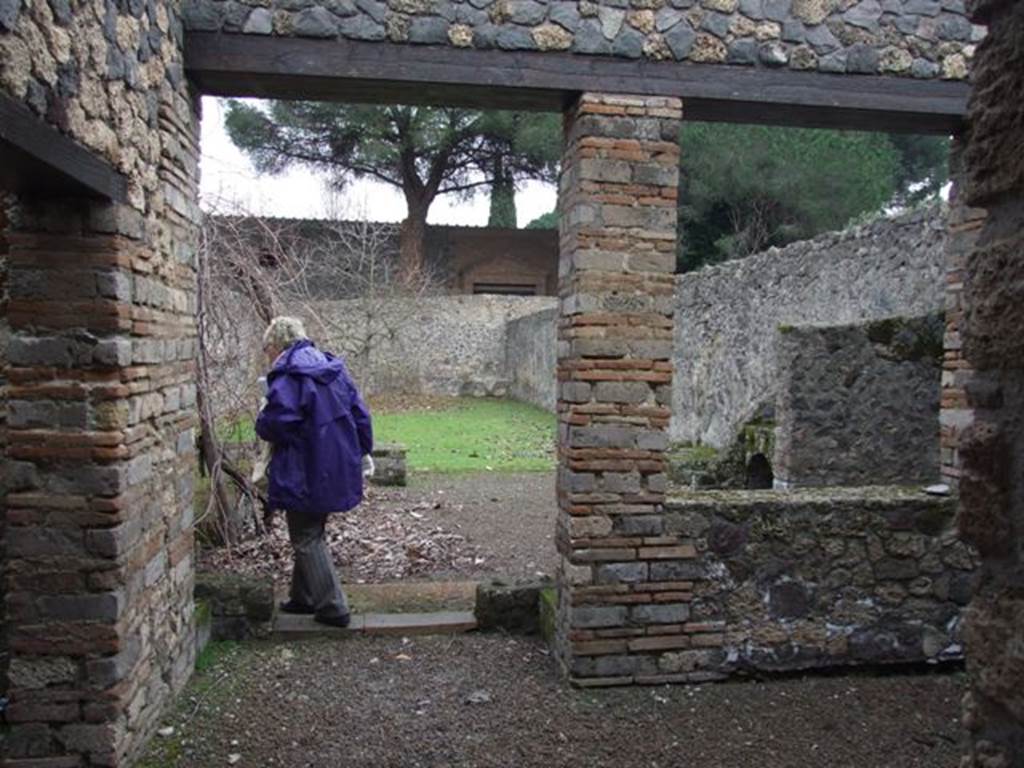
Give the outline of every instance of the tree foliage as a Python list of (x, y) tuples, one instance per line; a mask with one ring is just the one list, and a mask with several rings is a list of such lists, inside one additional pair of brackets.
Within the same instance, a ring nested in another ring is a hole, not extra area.
[(530, 221), (526, 226), (527, 229), (558, 229), (558, 215), (557, 210), (553, 210), (538, 217)]
[(684, 271), (721, 260), (745, 256), (772, 245), (780, 245), (843, 226), (860, 213), (877, 210), (887, 204), (906, 204), (936, 193), (946, 178), (947, 143), (940, 139), (826, 130), (690, 123), (681, 131), (682, 153), (679, 209), (681, 232), (679, 267)]
[(371, 178), (402, 190), (409, 213), (403, 226), (401, 249), (405, 267), (414, 272), (423, 266), (423, 240), (429, 207), (437, 196), (447, 194), (468, 196), (490, 186), (506, 195), (519, 179), (553, 177), (558, 145), (539, 138), (548, 134), (547, 118), (499, 112), (402, 106), (370, 106), (312, 102), (276, 101), (259, 104), (229, 101), (225, 125), (232, 141), (247, 154), (260, 172), (277, 173), (297, 164), (325, 173), (336, 188), (355, 178)]

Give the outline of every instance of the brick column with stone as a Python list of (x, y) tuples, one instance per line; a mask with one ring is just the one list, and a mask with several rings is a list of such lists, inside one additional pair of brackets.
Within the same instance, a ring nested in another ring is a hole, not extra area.
[(985, 211), (968, 205), (965, 199), (963, 163), (963, 141), (959, 138), (954, 140), (950, 161), (951, 176), (954, 181), (949, 199), (948, 232), (945, 251), (946, 265), (945, 319), (944, 355), (941, 388), (940, 437), (941, 474), (943, 480), (953, 488), (958, 488), (961, 471), (960, 445), (962, 432), (969, 427), (973, 417), (967, 398), (967, 389), (972, 376), (972, 370), (963, 353), (962, 334), (965, 321), (963, 299), (965, 262), (974, 246), (985, 219)]
[(9, 235), (9, 322), (6, 483), (6, 605), (10, 651), (7, 762), (8, 766), (124, 765), (151, 731), (169, 695), (186, 681), (192, 669), (193, 534), (191, 524), (191, 489), (194, 460), (193, 271), (191, 263), (166, 261), (143, 241), (143, 217), (128, 207), (20, 200), (17, 226)]
[(584, 93), (565, 117), (565, 144), (560, 192), (560, 314), (558, 338), (559, 506), (557, 541), (560, 552), (558, 634), (559, 657), (571, 679), (582, 686), (689, 680), (704, 673), (686, 654), (694, 645), (690, 617), (694, 580), (700, 576), (693, 541), (669, 529), (664, 512), (672, 372), (672, 334), (681, 104), (679, 100)]

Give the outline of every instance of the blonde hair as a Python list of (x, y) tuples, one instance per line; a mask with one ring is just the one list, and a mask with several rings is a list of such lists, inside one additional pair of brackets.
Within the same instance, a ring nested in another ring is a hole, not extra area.
[(263, 335), (263, 341), (264, 347), (271, 346), (276, 349), (282, 350), (299, 340), (308, 338), (302, 320), (296, 317), (284, 316), (278, 316), (271, 320)]

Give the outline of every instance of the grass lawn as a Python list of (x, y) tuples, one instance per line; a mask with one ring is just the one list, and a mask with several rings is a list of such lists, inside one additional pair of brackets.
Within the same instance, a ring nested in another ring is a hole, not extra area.
[[(430, 408), (373, 409), (373, 423), (376, 443), (400, 443), (408, 449), (408, 467), (413, 471), (450, 472), (475, 471), (548, 471), (555, 467), (555, 416), (536, 407), (510, 400), (465, 398), (436, 401)], [(252, 421), (241, 421), (225, 429), (220, 436), (229, 442), (256, 440)]]
[(556, 421), (554, 415), (533, 406), (509, 400), (463, 398), (451, 401), (451, 406), (426, 410), (406, 410), (398, 412), (376, 412), (373, 416), (375, 440), (380, 443), (402, 443), (408, 450), (408, 466), (414, 471), (450, 472), (473, 471), (548, 471), (555, 466), (554, 442)]

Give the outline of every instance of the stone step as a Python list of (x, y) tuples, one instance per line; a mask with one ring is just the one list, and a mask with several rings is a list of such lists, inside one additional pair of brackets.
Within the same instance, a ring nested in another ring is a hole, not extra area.
[(390, 635), (397, 636), (454, 634), (475, 630), (478, 624), (471, 611), (440, 611), (423, 613), (378, 613), (354, 614), (350, 626), (344, 629), (331, 627), (315, 622), (311, 616), (277, 613), (274, 620), (273, 636), (278, 639), (295, 639), (318, 636), (339, 638), (361, 635)]

